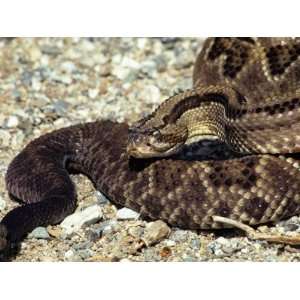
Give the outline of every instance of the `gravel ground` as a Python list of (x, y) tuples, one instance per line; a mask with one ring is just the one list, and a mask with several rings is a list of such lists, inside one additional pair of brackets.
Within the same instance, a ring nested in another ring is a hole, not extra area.
[[(164, 99), (178, 90), (191, 87), (192, 65), (204, 39), (183, 38), (64, 38), (15, 38), (17, 39), (0, 39), (0, 219), (17, 204), (9, 199), (5, 187), (4, 178), (9, 162), (28, 142), (44, 133), (73, 124), (106, 118), (118, 121), (132, 122), (150, 112)], [(238, 231), (206, 232), (187, 231), (169, 227), (161, 221), (148, 223), (140, 219), (138, 214), (128, 209), (118, 209), (99, 193), (83, 175), (72, 175), (78, 189), (78, 208), (74, 215), (67, 217), (60, 225), (37, 228), (22, 242), (20, 252), (13, 260), (18, 261), (300, 261), (300, 248), (273, 244), (262, 241), (251, 241)], [(273, 227), (261, 226), (258, 230), (291, 234), (300, 232), (300, 217), (294, 217)]]

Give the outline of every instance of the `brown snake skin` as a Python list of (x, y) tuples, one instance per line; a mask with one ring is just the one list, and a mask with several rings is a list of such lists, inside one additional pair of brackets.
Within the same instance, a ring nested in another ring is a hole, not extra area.
[(195, 63), (194, 87), (224, 86), (220, 93), (226, 94), (226, 88), (233, 89), (243, 96), (239, 109), (234, 116), (240, 128), (238, 135), (241, 141), (246, 140), (254, 154), (225, 160), (187, 161), (172, 157), (161, 159), (139, 159), (129, 158), (126, 151), (128, 126), (107, 121), (94, 122), (62, 129), (45, 135), (33, 141), (13, 160), (8, 169), (6, 177), (7, 188), (10, 194), (25, 203), (7, 214), (0, 223), (0, 249), (7, 249), (11, 243), (17, 243), (27, 233), (36, 227), (57, 223), (73, 212), (76, 206), (76, 191), (67, 171), (74, 170), (87, 174), (97, 188), (110, 198), (112, 202), (134, 209), (150, 219), (162, 219), (171, 225), (193, 229), (220, 228), (225, 224), (213, 222), (212, 215), (223, 216), (252, 225), (278, 220), (300, 213), (300, 177), (298, 155), (300, 144), (299, 122), (300, 116), (300, 92), (298, 87), (300, 82), (300, 43), (299, 39), (281, 38), (209, 38), (206, 42)]

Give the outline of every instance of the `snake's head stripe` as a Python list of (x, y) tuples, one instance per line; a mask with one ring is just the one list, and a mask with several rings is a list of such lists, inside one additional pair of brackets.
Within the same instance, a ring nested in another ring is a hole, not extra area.
[(169, 156), (178, 152), (179, 152), (182, 147), (186, 141), (188, 134), (187, 128), (182, 126), (178, 126), (174, 124), (170, 124), (162, 128), (145, 128), (131, 127), (129, 130), (127, 148), (127, 153), (131, 156), (138, 158), (162, 157)]

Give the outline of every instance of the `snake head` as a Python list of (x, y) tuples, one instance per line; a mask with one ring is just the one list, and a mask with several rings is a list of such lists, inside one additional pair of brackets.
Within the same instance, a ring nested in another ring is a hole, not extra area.
[(131, 156), (138, 158), (163, 157), (169, 156), (176, 153), (180, 151), (186, 140), (187, 140), (188, 134), (187, 128), (173, 124), (165, 126), (164, 128), (140, 128), (136, 126), (129, 128), (127, 149), (127, 153)]

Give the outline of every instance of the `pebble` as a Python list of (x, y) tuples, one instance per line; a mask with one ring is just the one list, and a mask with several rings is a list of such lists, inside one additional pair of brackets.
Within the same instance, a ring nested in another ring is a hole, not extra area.
[(158, 105), (161, 101), (162, 100), (161, 97), (160, 89), (156, 86), (152, 85), (148, 85), (140, 92), (139, 97), (141, 99), (146, 103), (154, 104)]
[(10, 128), (14, 128), (18, 126), (19, 124), (19, 120), (16, 116), (12, 115), (13, 116), (9, 116), (6, 121), (5, 127)]
[(97, 201), (100, 205), (106, 204), (109, 203), (109, 199), (103, 194), (99, 191), (96, 191), (95, 193)]
[(0, 147), (8, 147), (10, 144), (10, 138), (11, 136), (7, 130), (0, 129)]
[(50, 45), (42, 45), (41, 48), (41, 50), (43, 54), (52, 55), (57, 55), (61, 53), (61, 51), (58, 47)]
[(153, 222), (147, 224), (143, 238), (142, 238), (146, 245), (149, 246), (159, 242), (165, 238), (168, 237), (171, 231), (171, 230), (168, 225), (164, 222), (160, 220)]
[(93, 256), (94, 255), (94, 251), (93, 251), (89, 249), (84, 249), (77, 251), (77, 255), (83, 260), (85, 260)]
[(212, 252), (211, 253), (217, 256), (230, 256), (236, 252), (240, 250), (245, 246), (237, 240), (239, 239), (230, 239), (230, 240), (223, 237), (220, 237), (215, 240), (207, 245), (208, 249)]
[(63, 100), (58, 100), (53, 104), (53, 108), (56, 113), (61, 116), (64, 116), (70, 105), (70, 104)]
[(176, 242), (172, 240), (165, 240), (164, 243), (166, 246), (171, 247), (175, 246), (176, 244)]
[(281, 228), (282, 228), (284, 232), (295, 231), (299, 232), (300, 230), (300, 218), (297, 216), (295, 216), (287, 220), (279, 222), (276, 227), (276, 229)]
[(89, 88), (88, 93), (89, 98), (94, 99), (97, 97), (99, 92), (98, 89), (90, 89)]
[(179, 69), (179, 70), (190, 67), (194, 62), (193, 59), (193, 53), (190, 51), (183, 51), (177, 58), (175, 64), (175, 68)]
[(50, 236), (51, 236), (55, 238), (60, 238), (62, 234), (62, 229), (60, 227), (56, 226), (48, 226), (47, 229), (48, 232)]
[(132, 209), (126, 208), (125, 207), (118, 210), (116, 215), (117, 219), (122, 220), (135, 220), (139, 218), (140, 214), (135, 211), (131, 210)]
[(20, 78), (23, 85), (27, 86), (31, 86), (32, 79), (33, 75), (33, 73), (26, 70), (21, 74), (21, 78)]
[(76, 71), (77, 69), (76, 65), (71, 61), (66, 61), (62, 63), (60, 67), (62, 71), (66, 72), (67, 73), (72, 73)]
[(0, 211), (3, 211), (6, 207), (6, 202), (0, 195)]
[(192, 248), (197, 249), (195, 250), (200, 249), (201, 244), (199, 239), (193, 239), (192, 238), (191, 243)]
[(89, 225), (98, 222), (102, 217), (103, 216), (101, 208), (97, 205), (93, 205), (81, 211), (75, 213), (71, 215), (64, 219), (64, 220), (60, 225), (64, 230), (66, 234), (70, 234), (77, 231), (84, 225)]
[(49, 239), (50, 237), (48, 232), (46, 228), (44, 227), (38, 227), (34, 229), (28, 236), (29, 238), (42, 239)]
[(72, 249), (71, 249), (67, 251), (64, 255), (65, 260), (68, 261), (82, 261), (81, 257)]
[(118, 224), (116, 220), (107, 220), (99, 224), (99, 226), (95, 228), (91, 228), (87, 234), (90, 241), (96, 241), (101, 238), (101, 236), (109, 235), (113, 234), (116, 230), (118, 226)]
[(155, 61), (146, 61), (142, 63), (141, 67), (141, 71), (150, 78), (155, 78), (157, 77), (157, 73), (158, 69), (157, 65)]
[(173, 44), (180, 40), (180, 38), (176, 37), (163, 37), (159, 38), (162, 43), (167, 44)]
[(185, 230), (178, 229), (173, 231), (172, 232), (169, 238), (169, 239), (174, 241), (177, 242), (183, 242), (187, 240), (188, 238), (188, 236), (189, 232)]
[(132, 236), (136, 238), (141, 238), (144, 232), (144, 228), (140, 226), (132, 226), (134, 227), (130, 227), (128, 230), (128, 233)]

